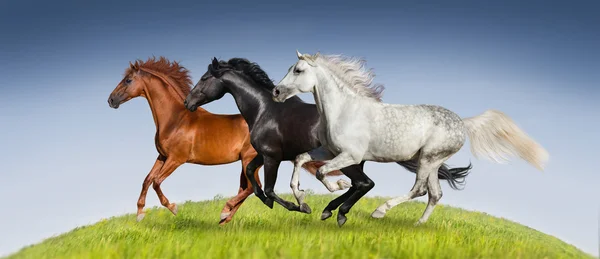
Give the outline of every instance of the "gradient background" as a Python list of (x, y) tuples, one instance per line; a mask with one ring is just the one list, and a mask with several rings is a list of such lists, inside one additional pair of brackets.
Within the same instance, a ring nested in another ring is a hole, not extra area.
[[(135, 99), (113, 111), (106, 102), (109, 94), (121, 79), (129, 61), (162, 55), (178, 61), (191, 70), (195, 83), (204, 72), (211, 58), (245, 57), (260, 64), (278, 82), (296, 59), (295, 52), (342, 54), (364, 57), (377, 74), (376, 82), (387, 85), (383, 101), (391, 103), (443, 105), (464, 117), (473, 116), (492, 108), (506, 112), (528, 133), (548, 150), (551, 158), (543, 174), (519, 159), (506, 166), (475, 159), (466, 147), (448, 161), (450, 165), (463, 166), (472, 161), (474, 168), (464, 191), (452, 191), (445, 182), (443, 204), (481, 211), (510, 219), (560, 238), (598, 256), (598, 233), (600, 174), (597, 170), (599, 139), (598, 99), (600, 95), (600, 2), (587, 0), (554, 5), (546, 1), (515, 2), (463, 1), (380, 3), (370, 1), (330, 3), (305, 1), (264, 3), (223, 1), (173, 1), (167, 4), (154, 1), (2, 1), (0, 5), (0, 154), (1, 172), (0, 255), (14, 252), (23, 246), (103, 218), (135, 211), (141, 184), (157, 156), (154, 144), (155, 129), (148, 103), (143, 99)], [(167, 197), (174, 202), (209, 199), (218, 194), (230, 196), (237, 192), (240, 162), (221, 166), (183, 165), (162, 185)], [(366, 163), (366, 170), (377, 185), (368, 195), (398, 196), (406, 193), (414, 182), (414, 176), (394, 164), (380, 164)], [(216, 113), (239, 113), (230, 95), (205, 107)], [(277, 191), (288, 193), (292, 167), (290, 162), (281, 165)], [(317, 180), (303, 173), (302, 185), (322, 194), (327, 191)], [(149, 190), (147, 207), (159, 205), (154, 190)], [(217, 223), (219, 211), (208, 211)], [(314, 103), (311, 95), (303, 94), (302, 99)]]

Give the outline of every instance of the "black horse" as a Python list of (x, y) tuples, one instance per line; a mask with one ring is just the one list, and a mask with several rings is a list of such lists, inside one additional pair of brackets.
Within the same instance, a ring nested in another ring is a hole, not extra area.
[[(232, 95), (242, 115), (248, 124), (251, 134), (251, 143), (259, 154), (247, 167), (247, 172), (252, 172), (259, 166), (264, 164), (264, 194), (252, 174), (247, 175), (254, 188), (255, 195), (271, 208), (274, 200), (290, 211), (312, 212), (306, 203), (297, 205), (277, 196), (273, 190), (281, 161), (294, 161), (297, 155), (319, 147), (320, 143), (317, 137), (317, 130), (319, 126), (319, 115), (315, 105), (303, 102), (298, 96), (293, 97), (280, 104), (272, 100), (272, 92), (274, 85), (265, 72), (256, 64), (242, 58), (233, 58), (226, 62), (213, 58), (212, 63), (208, 66), (208, 70), (195, 86), (185, 100), (185, 107), (192, 112), (200, 106), (221, 98), (228, 92)], [(374, 183), (363, 171), (364, 161), (359, 164), (340, 169), (351, 181), (352, 185), (349, 190), (329, 203), (324, 210), (321, 217), (322, 221), (332, 216), (332, 211), (339, 207), (338, 222), (340, 226), (345, 223), (346, 219), (345, 215), (358, 200), (374, 187)], [(459, 168), (449, 168), (444, 164), (439, 170), (439, 178), (447, 180), (453, 190), (464, 183), (464, 179), (468, 174), (471, 167)], [(417, 162), (413, 161), (397, 162), (409, 171), (416, 173)]]

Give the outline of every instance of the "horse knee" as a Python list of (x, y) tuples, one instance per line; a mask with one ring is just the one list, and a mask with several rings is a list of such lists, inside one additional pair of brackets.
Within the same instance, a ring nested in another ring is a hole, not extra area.
[(440, 189), (440, 191), (430, 191), (429, 194), (429, 199), (436, 203), (441, 199), (443, 195), (443, 193)]
[(325, 177), (325, 173), (324, 175), (320, 169), (318, 169), (315, 174), (316, 178), (320, 181), (322, 181)]
[(413, 186), (414, 197), (420, 197), (426, 195), (428, 192), (427, 178), (423, 180), (417, 180), (414, 187)]
[(144, 189), (148, 188), (151, 183), (153, 182), (153, 178), (148, 178), (147, 180), (146, 178), (142, 184), (142, 189)]
[(358, 190), (367, 191), (372, 190), (370, 189), (374, 188), (375, 184), (372, 180), (368, 179), (366, 181), (354, 182), (352, 184), (354, 187), (355, 185)]
[(254, 177), (254, 173), (255, 169), (254, 167), (247, 167), (246, 170), (245, 175), (246, 173), (247, 178), (251, 179), (252, 178)]
[(158, 182), (160, 181), (154, 180), (153, 179), (152, 186), (155, 191), (160, 189), (160, 184), (162, 183)]
[(297, 164), (300, 163), (305, 163), (311, 160), (311, 158), (309, 154), (307, 153), (303, 153), (301, 154), (296, 156), (295, 160), (293, 161)]

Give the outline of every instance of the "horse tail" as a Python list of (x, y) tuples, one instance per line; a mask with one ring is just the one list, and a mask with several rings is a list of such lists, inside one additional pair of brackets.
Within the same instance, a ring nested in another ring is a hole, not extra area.
[[(444, 163), (438, 170), (438, 179), (442, 180), (446, 180), (452, 189), (459, 190), (463, 189), (464, 187), (466, 177), (470, 172), (472, 168), (471, 163), (466, 167), (451, 168)], [(415, 173), (417, 172), (418, 164), (417, 160), (410, 160), (408, 161), (396, 162), (410, 172)]]
[(526, 161), (541, 171), (543, 171), (544, 165), (549, 158), (548, 152), (531, 138), (513, 122), (511, 118), (499, 111), (493, 110), (489, 110), (475, 117), (463, 119), (471, 144), (471, 151), (476, 158), (482, 156), (495, 162), (500, 163), (508, 161), (509, 156), (518, 156)]
[[(301, 167), (303, 168), (313, 175), (316, 175), (316, 172), (318, 169), (319, 168), (325, 164), (324, 162), (320, 161), (311, 161), (306, 163)], [(344, 174), (340, 171), (340, 170), (336, 170), (328, 173), (326, 176), (339, 176)]]

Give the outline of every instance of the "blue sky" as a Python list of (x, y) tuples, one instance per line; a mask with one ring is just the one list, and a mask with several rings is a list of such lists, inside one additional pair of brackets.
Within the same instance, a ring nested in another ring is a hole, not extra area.
[[(129, 61), (163, 55), (190, 68), (194, 82), (202, 75), (213, 56), (224, 59), (243, 57), (259, 63), (275, 81), (281, 80), (290, 65), (296, 61), (295, 52), (342, 54), (364, 57), (377, 74), (376, 82), (386, 84), (384, 102), (408, 104), (428, 103), (442, 105), (465, 117), (476, 115), (488, 109), (502, 110), (550, 152), (550, 160), (544, 173), (519, 160), (503, 165), (475, 159), (466, 147), (450, 159), (449, 164), (459, 166), (472, 162), (474, 167), (464, 191), (453, 191), (443, 182), (443, 204), (481, 211), (513, 220), (558, 237), (590, 253), (598, 255), (598, 220), (600, 208), (600, 174), (595, 170), (598, 146), (600, 79), (600, 4), (595, 1), (553, 4), (544, 1), (484, 3), (480, 1), (378, 3), (374, 1), (328, 3), (307, 1), (262, 3), (244, 2), (151, 1), (139, 2), (95, 1), (0, 1), (0, 137), (3, 184), (4, 209), (0, 216), (0, 255), (15, 251), (23, 246), (102, 218), (135, 211), (141, 183), (150, 169), (157, 154), (153, 142), (155, 130), (147, 101), (135, 99), (115, 110), (108, 107), (106, 98), (120, 80)], [(162, 188), (169, 199), (176, 202), (207, 199), (218, 194), (228, 196), (236, 194), (240, 164), (218, 166), (183, 165), (165, 182)], [(371, 163), (365, 166), (376, 185), (369, 195), (397, 196), (408, 192), (415, 177), (396, 165)], [(230, 95), (205, 107), (212, 113), (239, 113)], [(280, 178), (276, 187), (279, 192), (289, 192), (290, 162), (280, 167)], [(317, 180), (303, 173), (302, 185), (321, 193), (327, 192)], [(147, 206), (159, 205), (156, 195), (150, 189)], [(301, 95), (305, 101), (314, 102), (311, 95)]]

